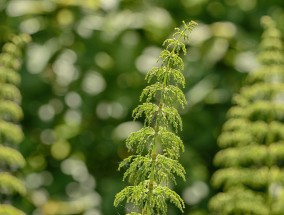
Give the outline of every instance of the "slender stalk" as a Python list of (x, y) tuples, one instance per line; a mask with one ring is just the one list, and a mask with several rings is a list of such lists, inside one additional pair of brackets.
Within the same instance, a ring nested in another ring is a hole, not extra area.
[[(146, 202), (144, 207), (142, 210), (142, 215), (147, 215), (151, 215), (149, 208), (148, 202), (151, 198), (154, 187), (155, 179), (155, 172), (156, 162), (156, 158), (158, 154), (158, 134), (160, 127), (159, 123), (158, 123), (157, 119), (162, 112), (163, 103), (162, 100), (162, 95), (159, 104), (159, 108), (157, 113), (155, 125), (155, 129), (153, 145), (151, 152), (151, 170), (149, 178), (149, 190), (147, 196)], [(146, 214), (144, 213), (145, 210), (148, 213)]]
[[(154, 130), (155, 130), (154, 137), (153, 146), (151, 152), (151, 161), (152, 159), (151, 166), (151, 170), (149, 178), (149, 189), (146, 202), (144, 207), (142, 210), (142, 215), (144, 215), (144, 211), (148, 211), (146, 215), (151, 215), (151, 211), (149, 209), (148, 201), (150, 201), (154, 187), (155, 182), (155, 176), (156, 158), (159, 153), (158, 150), (159, 149), (158, 134), (161, 126), (158, 119), (162, 113), (163, 109), (164, 103), (165, 90), (167, 86), (167, 76), (165, 73), (164, 77), (163, 82), (163, 89), (161, 92), (160, 98), (158, 104), (159, 109), (158, 109), (155, 120), (154, 125), (155, 123)], [(172, 50), (171, 51), (171, 55), (176, 53), (175, 52), (177, 46), (174, 46)], [(170, 61), (168, 61), (166, 66), (168, 71), (170, 68)], [(181, 35), (179, 35), (178, 40), (180, 40), (181, 39)]]

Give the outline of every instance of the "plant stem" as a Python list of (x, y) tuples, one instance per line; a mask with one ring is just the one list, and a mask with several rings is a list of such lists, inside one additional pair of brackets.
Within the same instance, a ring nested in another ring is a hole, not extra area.
[(149, 204), (152, 194), (154, 188), (155, 178), (155, 173), (156, 159), (158, 152), (158, 134), (160, 127), (159, 123), (158, 123), (157, 119), (162, 112), (163, 102), (162, 95), (161, 98), (159, 102), (159, 108), (156, 116), (155, 129), (153, 145), (151, 153), (151, 161), (152, 159), (151, 166), (151, 170), (149, 178), (149, 185), (148, 189), (149, 189), (147, 196), (147, 199), (143, 209), (142, 210), (142, 215), (151, 215), (150, 205)]
[[(155, 121), (155, 125), (154, 129), (155, 131), (154, 136), (153, 145), (151, 153), (151, 161), (152, 159), (151, 166), (151, 170), (149, 178), (149, 184), (147, 197), (146, 202), (142, 210), (142, 215), (152, 215), (151, 212), (151, 206), (149, 203), (154, 189), (155, 179), (156, 158), (159, 153), (158, 150), (159, 149), (158, 144), (159, 144), (158, 139), (158, 134), (161, 126), (158, 120), (159, 117), (162, 113), (164, 104), (163, 99), (164, 101), (164, 95), (165, 89), (168, 85), (167, 80), (167, 74), (165, 74), (163, 81), (164, 88), (161, 92), (161, 94), (158, 106), (159, 106), (159, 108), (156, 115)], [(171, 65), (170, 66), (171, 62), (169, 59), (166, 65), (166, 69), (169, 70)], [(175, 45), (171, 51), (171, 54), (175, 54), (176, 47)], [(182, 35), (179, 35), (178, 40), (180, 40), (181, 36)]]

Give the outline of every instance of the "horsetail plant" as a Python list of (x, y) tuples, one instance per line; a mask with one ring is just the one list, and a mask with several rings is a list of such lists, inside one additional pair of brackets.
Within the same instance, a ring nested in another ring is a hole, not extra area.
[(0, 214), (7, 215), (24, 215), (25, 213), (11, 205), (11, 195), (17, 193), (23, 195), (25, 194), (26, 190), (22, 180), (17, 177), (17, 170), (25, 165), (25, 160), (19, 151), (16, 149), (18, 144), (20, 144), (23, 139), (23, 133), (19, 123), (23, 116), (23, 112), (20, 106), (21, 94), (18, 88), (21, 80), (18, 71), (20, 67), (21, 49), (30, 39), (29, 35), (23, 34), (12, 37), (11, 42), (7, 42), (3, 47), (2, 52), (0, 55)]
[(261, 215), (280, 215), (284, 214), (284, 107), (284, 50), (280, 32), (273, 21), (270, 17), (265, 16), (261, 19), (265, 29), (260, 45), (259, 59), (261, 66), (254, 71), (248, 74), (245, 84), (234, 98), (235, 105), (228, 111), (228, 119), (223, 127), (223, 131), (219, 138), (219, 145), (221, 149), (215, 156), (215, 164), (221, 168), (214, 173), (212, 180), (213, 185), (221, 191), (211, 198), (209, 207), (213, 215), (236, 215), (240, 214)]
[(176, 28), (173, 38), (165, 40), (163, 44), (165, 48), (160, 54), (159, 59), (161, 66), (150, 69), (145, 78), (149, 85), (143, 90), (139, 100), (144, 102), (132, 111), (134, 120), (145, 116), (144, 127), (138, 131), (130, 134), (126, 141), (126, 148), (135, 154), (128, 157), (121, 162), (118, 169), (129, 167), (124, 174), (123, 180), (127, 179), (134, 186), (128, 186), (118, 193), (115, 198), (114, 204), (116, 207), (123, 201), (133, 204), (134, 211), (129, 213), (129, 215), (165, 215), (167, 212), (167, 201), (171, 202), (183, 212), (185, 206), (183, 201), (179, 195), (169, 188), (170, 181), (176, 183), (175, 177), (178, 176), (185, 180), (185, 170), (178, 160), (180, 153), (184, 148), (182, 141), (176, 133), (182, 129), (182, 121), (177, 109), (185, 106), (186, 102), (185, 96), (180, 88), (185, 86), (185, 79), (181, 71), (184, 67), (183, 61), (180, 56), (181, 53), (186, 54), (186, 47), (184, 41), (190, 39), (188, 35), (198, 23), (191, 21), (188, 24), (183, 21), (183, 29)]

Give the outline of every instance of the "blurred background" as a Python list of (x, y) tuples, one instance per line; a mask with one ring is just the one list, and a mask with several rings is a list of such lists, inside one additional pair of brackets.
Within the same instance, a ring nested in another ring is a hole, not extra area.
[[(23, 96), (22, 106), (24, 110), (25, 118), (22, 123), (26, 139), (19, 148), (28, 162), (22, 175), (29, 190), (27, 198), (16, 198), (18, 207), (30, 215), (53, 215), (66, 214), (89, 215), (105, 215), (124, 214), (129, 206), (124, 204), (117, 208), (113, 207), (114, 195), (127, 184), (121, 180), (123, 172), (117, 172), (118, 163), (129, 155), (124, 144), (125, 137), (142, 127), (142, 122), (132, 120), (131, 112), (139, 103), (139, 96), (146, 83), (144, 79), (146, 72), (155, 65), (164, 40), (171, 36), (174, 28), (180, 26), (183, 21), (195, 20), (199, 24), (192, 34), (188, 54), (184, 56), (185, 66), (184, 74), (188, 83), (184, 91), (189, 104), (182, 112), (184, 128), (180, 135), (184, 142), (186, 149), (180, 160), (187, 172), (187, 182), (179, 181), (174, 188), (183, 198), (186, 204), (185, 215), (208, 215), (207, 202), (214, 192), (210, 184), (210, 178), (215, 169), (211, 161), (218, 149), (216, 142), (231, 102), (232, 95), (238, 91), (246, 74), (258, 65), (256, 57), (257, 47), (262, 31), (259, 19), (265, 14), (273, 17), (282, 31), (284, 30), (284, 1), (279, 0), (108, 0), (0, 0), (0, 45), (7, 41), (11, 33), (25, 32), (31, 35), (33, 40), (26, 49), (23, 60), (21, 92)], [(181, 214), (174, 206), (169, 206), (169, 215)]]

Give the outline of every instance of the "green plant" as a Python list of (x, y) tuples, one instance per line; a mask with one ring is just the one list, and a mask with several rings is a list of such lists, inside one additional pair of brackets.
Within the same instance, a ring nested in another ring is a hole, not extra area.
[(180, 53), (186, 53), (186, 49), (184, 41), (189, 39), (188, 34), (197, 24), (192, 21), (187, 24), (183, 21), (184, 27), (183, 31), (177, 27), (172, 39), (168, 39), (162, 44), (166, 47), (160, 54), (159, 59), (162, 65), (153, 68), (147, 73), (146, 77), (147, 83), (152, 83), (143, 90), (139, 101), (146, 101), (133, 110), (133, 116), (135, 120), (140, 117), (145, 117), (144, 127), (140, 130), (131, 134), (126, 141), (126, 145), (129, 151), (137, 153), (123, 160), (119, 166), (120, 169), (128, 166), (123, 179), (127, 179), (134, 186), (128, 186), (118, 193), (115, 198), (114, 205), (118, 206), (125, 198), (127, 203), (132, 203), (136, 212), (130, 212), (131, 215), (139, 214), (144, 215), (163, 214), (167, 214), (167, 201), (169, 201), (183, 211), (184, 203), (180, 196), (169, 188), (170, 181), (176, 183), (175, 176), (179, 176), (185, 180), (185, 170), (178, 161), (179, 155), (184, 148), (182, 141), (177, 135), (178, 130), (182, 130), (182, 121), (177, 109), (178, 104), (183, 108), (186, 103), (185, 97), (180, 88), (185, 86), (185, 79), (181, 71), (184, 67), (183, 60), (179, 57)]
[(263, 17), (262, 22), (265, 29), (260, 46), (259, 58), (261, 65), (258, 69), (248, 74), (245, 84), (234, 98), (235, 105), (228, 111), (228, 119), (223, 128), (223, 131), (219, 139), (219, 145), (222, 149), (215, 155), (215, 164), (221, 167), (213, 176), (212, 181), (214, 186), (223, 191), (212, 197), (210, 204), (211, 211), (215, 214), (229, 215), (236, 214), (271, 215), (277, 215), (284, 214), (284, 144), (284, 59), (283, 44), (281, 40), (281, 34), (270, 17)]
[(26, 191), (24, 184), (18, 176), (16, 170), (23, 167), (25, 164), (25, 160), (19, 151), (16, 149), (18, 144), (23, 140), (23, 133), (19, 123), (23, 116), (22, 110), (20, 106), (21, 98), (21, 94), (18, 88), (21, 79), (18, 72), (20, 65), (21, 49), (30, 39), (29, 35), (23, 34), (18, 36), (13, 36), (11, 42), (6, 43), (3, 47), (2, 52), (0, 55), (0, 214), (11, 215), (23, 215), (24, 213), (11, 205), (9, 196), (15, 193), (18, 193), (24, 195)]

